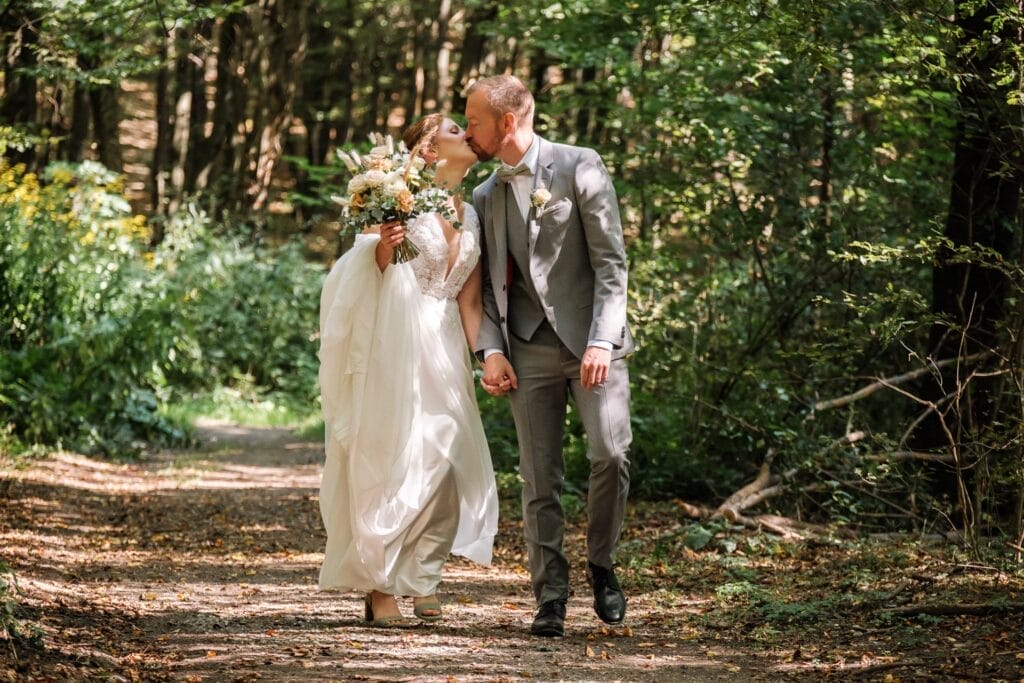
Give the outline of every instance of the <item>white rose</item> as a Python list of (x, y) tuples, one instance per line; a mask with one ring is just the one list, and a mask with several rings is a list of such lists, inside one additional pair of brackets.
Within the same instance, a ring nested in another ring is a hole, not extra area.
[(409, 189), (408, 188), (401, 172), (394, 171), (387, 174), (383, 183), (384, 192), (388, 195), (393, 196), (397, 196), (401, 191)]
[(348, 193), (351, 195), (357, 194), (366, 188), (366, 180), (364, 175), (360, 174), (353, 177), (349, 182), (347, 188)]
[(537, 208), (543, 207), (551, 198), (551, 194), (546, 188), (538, 188), (533, 193), (531, 200), (532, 205)]
[(373, 187), (382, 185), (385, 181), (386, 175), (383, 171), (377, 170), (370, 170), (364, 174), (366, 186)]

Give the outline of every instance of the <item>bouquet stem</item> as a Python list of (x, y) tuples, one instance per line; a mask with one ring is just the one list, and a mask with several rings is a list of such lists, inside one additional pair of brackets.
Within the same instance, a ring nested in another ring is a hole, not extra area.
[(407, 238), (393, 250), (392, 264), (404, 263), (408, 262), (415, 258), (421, 251)]

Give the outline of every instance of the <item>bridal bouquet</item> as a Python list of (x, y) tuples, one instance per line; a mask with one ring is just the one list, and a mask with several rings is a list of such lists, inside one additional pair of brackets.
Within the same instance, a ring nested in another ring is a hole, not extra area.
[[(450, 200), (451, 196), (447, 191), (433, 184), (433, 170), (427, 168), (423, 158), (407, 150), (401, 141), (396, 145), (390, 135), (370, 134), (370, 140), (374, 146), (367, 155), (339, 150), (337, 154), (342, 162), (353, 175), (347, 186), (347, 196), (336, 196), (332, 198), (343, 206), (343, 224), (354, 231), (360, 231), (368, 226), (397, 220), (405, 222), (421, 214), (438, 212), (457, 226)], [(393, 263), (407, 262), (419, 254), (419, 250), (407, 237), (395, 251)]]

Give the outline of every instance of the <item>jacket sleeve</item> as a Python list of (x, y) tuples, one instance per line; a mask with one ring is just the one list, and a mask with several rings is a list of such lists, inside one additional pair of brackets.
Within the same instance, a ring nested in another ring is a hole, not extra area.
[(627, 338), (627, 293), (628, 267), (621, 222), (616, 194), (609, 173), (595, 150), (584, 149), (575, 170), (574, 184), (579, 211), (585, 235), (590, 262), (594, 272), (593, 315), (588, 339), (611, 342), (616, 349), (625, 346)]

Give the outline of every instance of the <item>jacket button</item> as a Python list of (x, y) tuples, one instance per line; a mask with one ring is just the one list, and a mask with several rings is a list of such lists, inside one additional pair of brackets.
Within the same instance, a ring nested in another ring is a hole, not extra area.
[(501, 316), (503, 317), (500, 317), (500, 321), (503, 325), (505, 322), (505, 317)]

